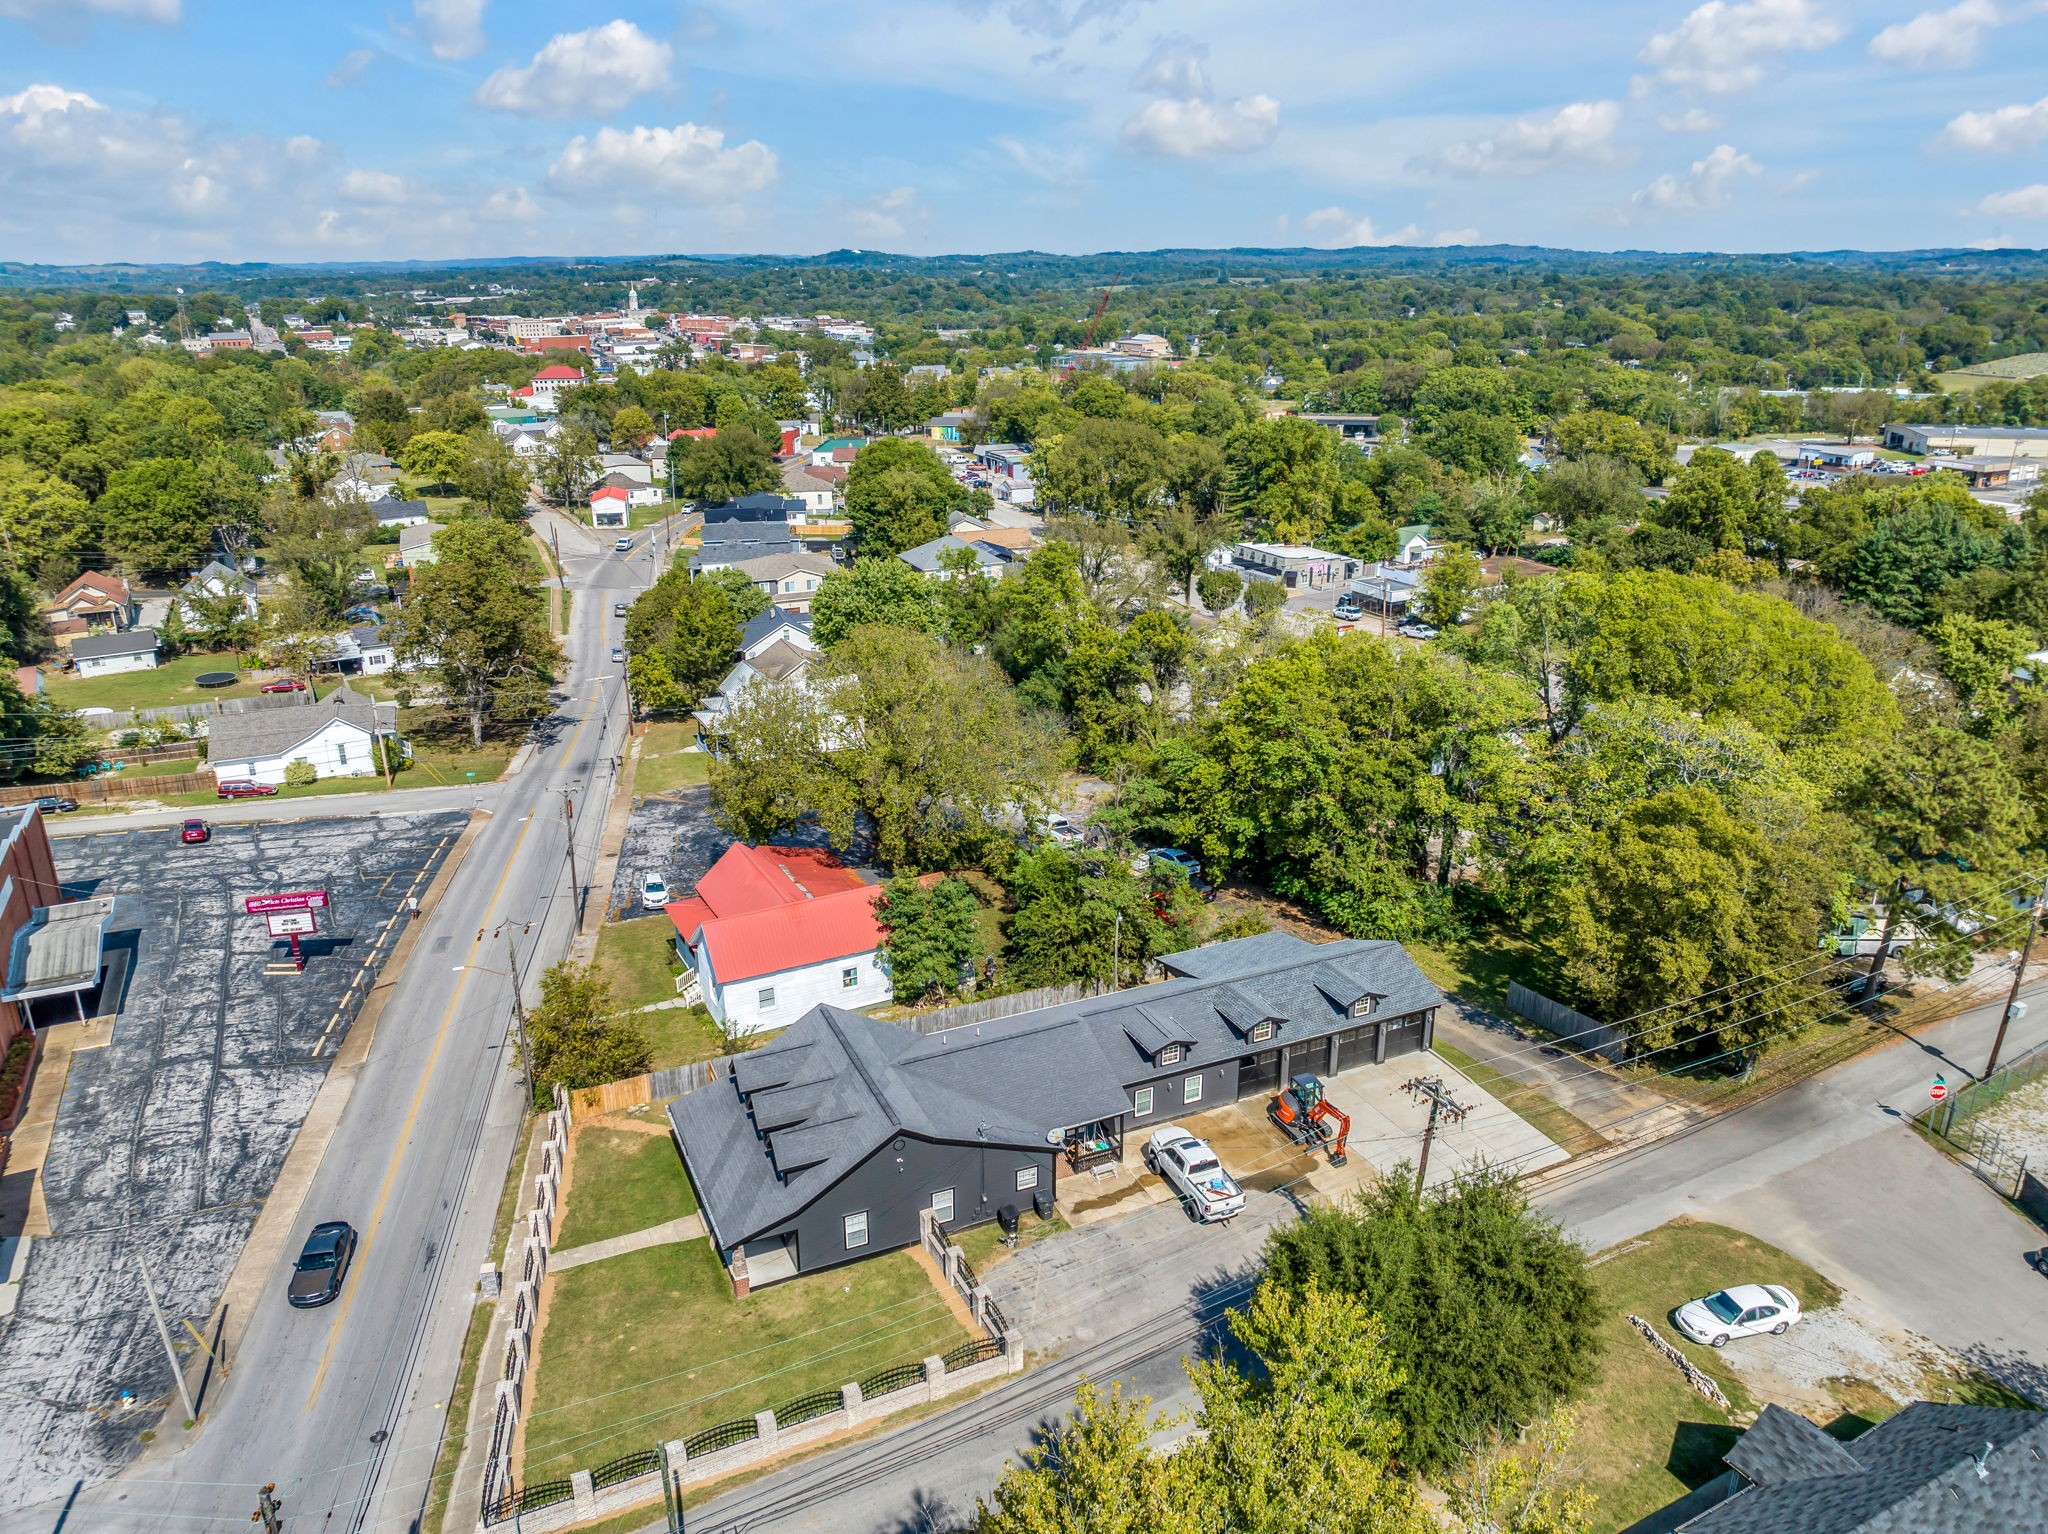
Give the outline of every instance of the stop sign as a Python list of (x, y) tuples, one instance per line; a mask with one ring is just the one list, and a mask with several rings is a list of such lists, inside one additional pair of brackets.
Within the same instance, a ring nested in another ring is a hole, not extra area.
[(1948, 1093), (1948, 1087), (1944, 1077), (1938, 1073), (1933, 1079), (1928, 1092), (1932, 1101), (1939, 1102), (1945, 1099)]

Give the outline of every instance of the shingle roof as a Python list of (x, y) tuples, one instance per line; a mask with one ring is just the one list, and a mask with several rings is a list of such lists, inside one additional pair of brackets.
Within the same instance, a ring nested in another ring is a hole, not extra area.
[(1826, 1476), (1860, 1473), (1861, 1467), (1840, 1441), (1833, 1438), (1808, 1419), (1774, 1404), (1767, 1404), (1758, 1418), (1723, 1459), (1755, 1485), (1767, 1485)]
[(693, 562), (693, 568), (708, 563), (730, 563), (743, 559), (793, 551), (797, 545), (789, 524), (785, 522), (766, 522), (724, 521), (704, 523), (701, 530), (699, 550)]
[[(2048, 1506), (2048, 1412), (1917, 1402), (1847, 1444), (1837, 1473), (1826, 1473), (1818, 1450), (1790, 1448), (1793, 1435), (1775, 1424), (1755, 1461), (1770, 1473), (1805, 1475), (1749, 1487), (1678, 1527), (1686, 1534), (1874, 1534), (2002, 1534), (2044, 1527), (2042, 1509)], [(1733, 1464), (1749, 1440), (1747, 1434), (1727, 1458)]]
[(823, 576), (833, 573), (838, 567), (828, 555), (801, 549), (784, 550), (730, 561), (732, 566), (753, 581), (775, 580), (793, 573), (809, 573)]
[(425, 518), (430, 516), (430, 509), (424, 500), (402, 500), (389, 498), (373, 504), (376, 519), (381, 523), (393, 523), (408, 518)]
[(375, 704), (344, 684), (326, 698), (308, 705), (288, 705), (217, 716), (208, 723), (208, 760), (214, 763), (269, 759), (286, 755), (333, 721), (342, 720), (374, 735), (377, 729)]
[(807, 635), (812, 631), (812, 619), (808, 613), (792, 613), (773, 605), (749, 620), (743, 629), (739, 648), (745, 652), (781, 629), (792, 629)]
[[(925, 1035), (821, 1004), (763, 1049), (738, 1058), (732, 1079), (681, 1097), (669, 1110), (715, 1236), (728, 1247), (762, 1233), (801, 1210), (894, 1134), (1042, 1149), (1049, 1133), (1127, 1112), (1126, 1086), (1157, 1074), (1151, 1058), (1166, 1043), (1183, 1045), (1187, 1069), (1244, 1054), (1244, 1038), (1226, 1014), (1280, 1018), (1279, 1036), (1330, 1030), (1344, 1015), (1317, 985), (1313, 974), (1336, 966), (1370, 976), (1389, 1016), (1441, 1004), (1442, 996), (1397, 943), (1353, 941), (1316, 945), (1276, 933), (1168, 957), (1205, 973)], [(763, 1113), (782, 1122), (764, 1137), (755, 1133)]]
[(805, 669), (819, 658), (816, 651), (795, 645), (785, 639), (779, 639), (749, 659), (748, 663), (763, 677), (771, 681), (783, 681)]
[(152, 628), (139, 628), (134, 630), (82, 635), (72, 642), (70, 652), (75, 660), (85, 660), (154, 652), (158, 647), (158, 636)]
[(999, 567), (1008, 562), (1008, 551), (975, 542), (968, 542), (950, 533), (900, 553), (899, 558), (926, 574), (938, 573), (944, 568), (941, 561), (944, 554), (955, 550), (966, 549), (974, 553), (978, 565), (984, 568)]

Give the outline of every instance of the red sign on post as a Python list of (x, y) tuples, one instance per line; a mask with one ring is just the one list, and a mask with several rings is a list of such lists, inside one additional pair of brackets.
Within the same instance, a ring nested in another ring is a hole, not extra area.
[(275, 912), (324, 910), (328, 903), (327, 891), (319, 890), (280, 893), (245, 897), (245, 914), (265, 914)]
[(1948, 1093), (1948, 1087), (1944, 1077), (1938, 1073), (1930, 1084), (1929, 1093), (1931, 1101), (1939, 1102), (1945, 1100)]

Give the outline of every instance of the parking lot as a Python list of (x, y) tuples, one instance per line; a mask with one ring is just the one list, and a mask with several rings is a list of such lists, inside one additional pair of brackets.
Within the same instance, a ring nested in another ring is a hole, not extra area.
[[(673, 899), (686, 899), (704, 874), (733, 843), (734, 838), (717, 826), (711, 817), (709, 788), (695, 785), (637, 799), (632, 807), (617, 862), (610, 899), (613, 919), (629, 919), (644, 914), (640, 901), (641, 884), (652, 874), (663, 878)], [(825, 847), (826, 837), (814, 828), (801, 828), (796, 832), (774, 838), (781, 845)]]
[[(0, 1501), (11, 1504), (58, 1496), (78, 1478), (97, 1479), (124, 1464), (170, 1394), (170, 1379), (141, 1284), (143, 1261), (182, 1347), (216, 1308), (247, 1236), (334, 1056), (400, 930), (407, 897), (422, 893), (469, 817), (445, 813), (219, 825), (207, 845), (180, 846), (175, 829), (119, 830), (57, 841), (57, 866), (71, 893), (116, 896), (108, 943), (130, 957), (104, 1004), (119, 1011), (105, 1045), (72, 1054), (41, 1179), (49, 1233), (33, 1238), (16, 1310), (0, 1321), (0, 1378), (7, 1382), (9, 1429), (0, 1438)], [(331, 896), (301, 975), (292, 971), (283, 940), (270, 938), (262, 918), (240, 914), (248, 894), (325, 888)]]

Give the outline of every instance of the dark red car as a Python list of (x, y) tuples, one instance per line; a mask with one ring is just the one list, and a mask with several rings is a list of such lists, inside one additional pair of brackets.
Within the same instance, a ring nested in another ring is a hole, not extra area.
[(258, 690), (263, 693), (293, 693), (304, 690), (307, 686), (304, 682), (294, 678), (283, 678), (264, 683)]
[(216, 792), (217, 797), (227, 799), (260, 796), (275, 796), (279, 791), (275, 785), (262, 784), (249, 780), (224, 780), (217, 783)]
[(194, 818), (185, 820), (180, 827), (180, 841), (186, 844), (200, 844), (210, 841), (210, 828), (204, 820)]

